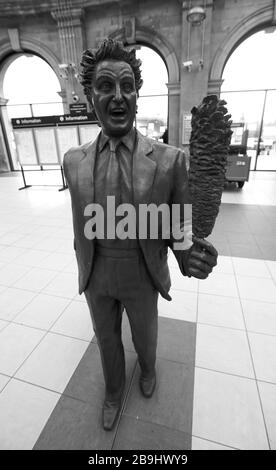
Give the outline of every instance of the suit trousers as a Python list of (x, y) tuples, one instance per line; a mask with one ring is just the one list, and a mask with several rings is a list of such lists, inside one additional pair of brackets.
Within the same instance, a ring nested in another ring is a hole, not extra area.
[(125, 380), (125, 358), (121, 335), (121, 328), (123, 309), (125, 308), (130, 324), (133, 343), (137, 354), (143, 377), (150, 378), (154, 375), (155, 364), (156, 360), (158, 312), (157, 308), (158, 292), (153, 285), (141, 254), (138, 250), (112, 250), (112, 255), (107, 256), (96, 252), (92, 271), (88, 285), (84, 293), (88, 304), (100, 352), (106, 388), (105, 400), (116, 401), (121, 399), (124, 390)]

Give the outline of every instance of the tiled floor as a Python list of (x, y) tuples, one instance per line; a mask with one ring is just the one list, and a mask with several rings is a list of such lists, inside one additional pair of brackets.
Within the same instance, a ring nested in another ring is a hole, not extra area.
[(0, 419), (0, 449), (62, 448), (67, 449), (215, 449), (276, 449), (276, 197), (276, 173), (254, 173), (241, 191), (229, 186), (224, 192), (221, 210), (211, 238), (220, 253), (219, 263), (212, 275), (205, 281), (182, 278), (174, 259), (170, 256), (173, 302), (159, 301), (158, 386), (151, 400), (146, 401), (139, 395), (138, 384), (139, 371), (127, 324), (124, 320), (124, 342), (127, 354), (127, 386), (124, 406), (117, 428), (111, 433), (103, 432), (100, 422), (100, 411), (104, 386), (99, 355), (86, 302), (77, 293), (77, 274), (73, 250), (69, 193), (52, 188), (33, 188), (18, 192), (21, 181), (18, 177), (0, 178)]

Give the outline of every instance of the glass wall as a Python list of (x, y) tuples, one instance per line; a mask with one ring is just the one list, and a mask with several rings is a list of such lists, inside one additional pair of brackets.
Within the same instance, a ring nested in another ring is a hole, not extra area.
[(251, 170), (255, 169), (258, 144), (261, 128), (261, 121), (266, 91), (262, 91), (251, 91), (229, 92), (221, 93), (221, 98), (226, 101), (229, 112), (232, 116), (233, 125), (233, 134), (231, 142), (233, 144), (242, 144), (247, 146), (247, 155), (251, 157)]
[(261, 170), (276, 171), (276, 63), (274, 59), (276, 47), (276, 29), (272, 27), (251, 36), (242, 43), (232, 54), (226, 64), (223, 75), (223, 83), (221, 97), (227, 101), (234, 125), (233, 130), (232, 143), (240, 143), (247, 146), (247, 153), (251, 158), (251, 170)]
[(276, 170), (276, 90), (268, 90), (266, 93), (266, 97), (264, 109), (262, 128), (260, 143), (259, 153), (257, 161), (256, 170)]
[(62, 100), (59, 94), (61, 90), (59, 81), (54, 71), (46, 61), (37, 56), (30, 54), (22, 54), (16, 57), (9, 65), (6, 70), (3, 82), (3, 90), (4, 98), (8, 100), (6, 105), (1, 105), (1, 118), (9, 144), (10, 162), (10, 166), (15, 169), (19, 169), (15, 138), (11, 123), (11, 118), (16, 118), (58, 115), (63, 114), (63, 105)]

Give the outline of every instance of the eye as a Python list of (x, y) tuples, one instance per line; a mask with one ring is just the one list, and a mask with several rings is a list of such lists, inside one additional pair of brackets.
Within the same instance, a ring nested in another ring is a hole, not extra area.
[(128, 93), (128, 92), (132, 92), (134, 89), (133, 83), (129, 82), (124, 82), (126, 83), (123, 83), (122, 87), (124, 91)]
[(105, 81), (101, 82), (98, 86), (99, 90), (106, 92), (110, 91), (112, 87), (112, 84), (108, 81)]

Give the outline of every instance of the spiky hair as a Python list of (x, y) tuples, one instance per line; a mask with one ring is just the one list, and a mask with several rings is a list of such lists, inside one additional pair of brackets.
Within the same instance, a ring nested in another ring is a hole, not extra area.
[(141, 60), (136, 58), (135, 49), (129, 50), (125, 48), (122, 42), (109, 38), (104, 40), (98, 49), (88, 49), (83, 52), (82, 59), (80, 64), (82, 67), (82, 71), (80, 75), (81, 79), (80, 82), (84, 88), (84, 92), (90, 105), (92, 106), (91, 92), (93, 77), (94, 79), (95, 70), (98, 63), (107, 59), (119, 60), (128, 63), (131, 67), (134, 75), (136, 92), (138, 93), (143, 83), (141, 76)]

